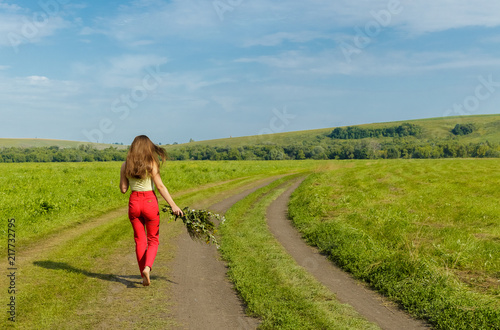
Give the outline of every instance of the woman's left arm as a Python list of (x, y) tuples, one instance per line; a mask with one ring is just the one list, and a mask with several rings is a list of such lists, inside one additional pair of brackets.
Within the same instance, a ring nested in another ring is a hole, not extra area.
[(124, 195), (127, 191), (129, 186), (129, 182), (125, 174), (125, 169), (126, 163), (124, 162), (121, 167), (120, 174), (120, 190)]

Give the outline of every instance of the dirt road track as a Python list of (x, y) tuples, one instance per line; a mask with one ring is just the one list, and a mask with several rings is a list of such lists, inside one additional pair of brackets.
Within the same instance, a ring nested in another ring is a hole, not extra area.
[[(177, 240), (178, 249), (175, 258), (170, 266), (171, 272), (168, 276), (173, 283), (171, 287), (172, 302), (174, 300), (173, 312), (175, 320), (181, 324), (178, 328), (183, 329), (254, 329), (259, 325), (259, 320), (245, 315), (244, 307), (226, 276), (227, 268), (225, 264), (220, 258), (215, 246), (209, 246), (192, 241), (188, 235), (181, 235)], [(270, 183), (274, 179), (270, 179), (257, 186), (230, 197), (208, 208), (213, 211), (220, 214), (224, 213), (235, 203), (261, 187)]]
[[(226, 276), (227, 268), (215, 247), (192, 241), (188, 235), (184, 234), (173, 239), (167, 246), (178, 246), (173, 259), (165, 253), (159, 256), (153, 277), (154, 282), (167, 283), (168, 298), (158, 290), (145, 289), (141, 286), (133, 251), (127, 243), (126, 249), (120, 249), (115, 256), (106, 266), (106, 270), (96, 270), (97, 280), (108, 282), (108, 290), (95, 306), (89, 305), (87, 309), (78, 312), (83, 315), (99, 315), (100, 322), (94, 328), (103, 329), (115, 328), (126, 329), (139, 327), (142, 321), (132, 311), (140, 305), (154, 301), (158, 308), (149, 316), (167, 320), (176, 329), (255, 329), (259, 324), (259, 320), (245, 315), (245, 306), (238, 297)], [(351, 305), (362, 315), (384, 329), (424, 329), (428, 328), (425, 324), (410, 318), (396, 307), (365, 287), (335, 266), (315, 249), (304, 243), (299, 234), (287, 218), (287, 211), (290, 195), (302, 181), (298, 181), (269, 206), (267, 216), (270, 229), (278, 240), (295, 260), (327, 287), (336, 294), (340, 301)], [(19, 253), (24, 265), (45, 257), (54, 248), (84, 233), (125, 213), (127, 209), (121, 208), (81, 225), (64, 231), (64, 235), (56, 234)], [(278, 178), (274, 177), (246, 186), (243, 191), (207, 208), (218, 213), (224, 213), (235, 203), (251, 193)], [(105, 274), (116, 274), (110, 278)], [(171, 311), (167, 316), (165, 310)]]
[(272, 233), (294, 259), (303, 267), (334, 293), (341, 302), (351, 305), (354, 309), (368, 320), (377, 324), (383, 329), (405, 330), (410, 329), (430, 329), (425, 323), (413, 319), (380, 295), (368, 289), (332, 263), (316, 249), (306, 244), (288, 219), (288, 205), (291, 194), (298, 187), (302, 181), (297, 181), (284, 193), (277, 198), (269, 207), (267, 213), (268, 224)]

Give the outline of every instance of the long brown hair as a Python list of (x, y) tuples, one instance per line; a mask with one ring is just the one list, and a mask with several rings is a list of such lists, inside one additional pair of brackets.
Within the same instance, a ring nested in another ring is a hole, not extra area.
[(135, 138), (131, 145), (126, 159), (125, 172), (127, 177), (143, 179), (152, 174), (153, 166), (155, 162), (159, 169), (161, 159), (162, 163), (166, 160), (167, 156), (164, 149), (156, 145), (145, 135), (140, 135)]

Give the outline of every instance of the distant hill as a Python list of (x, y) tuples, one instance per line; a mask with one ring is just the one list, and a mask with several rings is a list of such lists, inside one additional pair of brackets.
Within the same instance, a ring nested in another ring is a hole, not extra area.
[[(414, 124), (422, 127), (423, 131), (419, 139), (437, 139), (441, 140), (452, 139), (455, 137), (450, 131), (458, 124), (473, 123), (477, 125), (478, 129), (470, 135), (461, 137), (462, 141), (475, 143), (485, 141), (500, 143), (500, 114), (493, 115), (458, 116), (389, 122), (358, 125), (352, 125), (354, 126), (367, 129), (373, 129), (396, 126), (406, 123)], [(164, 146), (168, 150), (173, 150), (181, 147), (198, 145), (203, 146), (224, 146), (237, 147), (256, 144), (269, 145), (284, 145), (300, 143), (314, 143), (320, 136), (321, 140), (333, 131), (334, 127), (320, 129), (280, 133), (265, 135), (218, 139)]]
[[(490, 115), (461, 116), (424, 119), (370, 124), (263, 135), (220, 139), (164, 146), (171, 158), (179, 160), (190, 159), (198, 160), (203, 159), (227, 159), (232, 160), (249, 159), (355, 159), (378, 158), (431, 158), (454, 157), (500, 157), (500, 114)], [(350, 138), (337, 138), (341, 136)], [(340, 134), (333, 134), (334, 131)]]
[[(389, 158), (429, 158), (500, 157), (500, 114), (487, 115), (449, 117), (379, 123), (253, 136), (211, 140), (164, 146), (171, 160), (259, 160), (304, 159), (366, 159)], [(36, 139), (0, 139), (0, 162), (64, 162), (125, 160), (127, 146), (110, 144), (103, 144), (58, 140)]]
[(46, 147), (56, 146), (62, 149), (67, 148), (77, 148), (81, 145), (85, 146), (89, 145), (96, 149), (100, 150), (108, 148), (112, 146), (118, 149), (126, 149), (127, 146), (112, 144), (95, 143), (64, 140), (48, 139), (25, 139), (21, 138), (17, 139), (5, 138), (0, 138), (0, 148), (8, 148), (12, 147), (21, 148)]

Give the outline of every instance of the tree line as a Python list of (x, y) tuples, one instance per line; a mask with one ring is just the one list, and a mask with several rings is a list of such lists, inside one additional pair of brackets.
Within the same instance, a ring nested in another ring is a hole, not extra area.
[(396, 137), (417, 136), (421, 134), (422, 130), (420, 126), (414, 124), (408, 123), (404, 123), (398, 126), (373, 129), (371, 128), (364, 128), (356, 126), (342, 127), (335, 128), (328, 137), (335, 139), (360, 139), (369, 138), (392, 137)]
[(422, 143), (414, 141), (400, 141), (396, 143), (388, 143), (382, 144), (372, 140), (364, 140), (331, 145), (298, 145), (280, 146), (276, 145), (256, 146), (225, 147), (217, 146), (202, 146), (198, 145), (181, 147), (168, 152), (171, 160), (291, 160), (314, 159), (393, 159), (402, 158), (406, 159), (415, 158), (494, 158), (500, 157), (500, 145), (487, 142), (466, 144), (454, 141), (431, 143)]
[[(500, 144), (485, 142), (467, 144), (455, 141), (423, 143), (418, 141), (407, 141), (403, 139), (396, 142), (380, 143), (374, 140), (348, 141), (341, 143), (329, 145), (289, 145), (285, 146), (273, 145), (253, 145), (236, 147), (226, 146), (205, 146), (197, 145), (180, 147), (168, 151), (169, 160), (292, 160), (315, 159), (360, 159), (435, 158), (500, 158)], [(110, 147), (102, 150), (98, 150), (91, 147), (70, 148), (46, 147), (19, 148), (12, 147), (0, 149), (0, 163), (39, 162), (83, 162), (122, 161), (126, 159), (127, 150)]]
[[(269, 142), (249, 141), (247, 145), (237, 147), (227, 146), (209, 146), (192, 143), (166, 148), (170, 160), (291, 160), (314, 159), (361, 159), (434, 158), (475, 158), (484, 157), (493, 158), (500, 157), (500, 144), (487, 142), (473, 143), (466, 143), (460, 140), (459, 136), (470, 134), (478, 128), (473, 124), (457, 124), (450, 132), (456, 136), (448, 140), (429, 139), (425, 141), (422, 137), (422, 130), (420, 126), (409, 123), (404, 123), (398, 126), (373, 129), (355, 127), (336, 128), (329, 134), (323, 134), (304, 140), (298, 140), (287, 145), (273, 144)], [(0, 162), (6, 163), (21, 162), (82, 162), (105, 161), (122, 161), (126, 159), (127, 149), (120, 149), (113, 147), (99, 150), (91, 145), (81, 145), (77, 148), (60, 148), (56, 146), (47, 147), (18, 148), (14, 147), (0, 149)]]
[(25, 148), (13, 147), (0, 149), (0, 162), (7, 163), (34, 162), (83, 162), (106, 161), (122, 161), (126, 159), (127, 150), (110, 147), (105, 149), (99, 150), (89, 145), (81, 145), (76, 148), (59, 148), (58, 146), (44, 147), (35, 147)]

